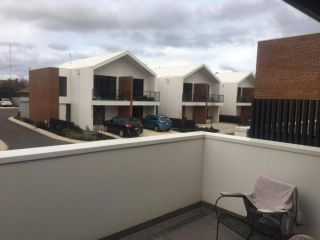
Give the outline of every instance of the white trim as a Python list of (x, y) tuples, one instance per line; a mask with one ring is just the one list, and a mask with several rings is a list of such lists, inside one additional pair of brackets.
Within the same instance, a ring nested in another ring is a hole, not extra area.
[(106, 100), (92, 100), (92, 105), (97, 106), (130, 106), (130, 101), (122, 101)]
[(133, 101), (132, 104), (134, 106), (159, 106), (160, 104), (160, 102), (158, 101)]
[(246, 102), (238, 102), (237, 101), (236, 106), (251, 106), (252, 105), (249, 101), (248, 103)]
[(198, 139), (223, 141), (263, 148), (278, 150), (297, 153), (304, 155), (308, 155), (320, 157), (320, 148), (308, 146), (286, 143), (264, 140), (228, 135), (216, 133), (198, 132), (194, 132), (190, 133), (179, 133), (167, 135), (138, 138), (126, 139), (105, 140), (64, 145), (23, 149), (7, 151), (0, 154), (0, 165), (3, 164), (31, 161), (56, 157), (90, 153), (91, 152), (108, 151), (118, 149), (142, 147), (148, 145), (154, 145), (193, 140)]

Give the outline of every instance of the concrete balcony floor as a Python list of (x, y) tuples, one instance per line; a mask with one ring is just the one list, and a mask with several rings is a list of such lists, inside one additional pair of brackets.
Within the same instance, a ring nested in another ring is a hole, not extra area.
[[(204, 207), (200, 207), (173, 218), (149, 228), (123, 238), (120, 240), (214, 240), (216, 236), (216, 217), (215, 212), (211, 209)], [(238, 240), (242, 239), (242, 238), (228, 229), (221, 224), (219, 227), (219, 240)], [(269, 240), (271, 239), (264, 236), (259, 235), (255, 235), (251, 240)]]

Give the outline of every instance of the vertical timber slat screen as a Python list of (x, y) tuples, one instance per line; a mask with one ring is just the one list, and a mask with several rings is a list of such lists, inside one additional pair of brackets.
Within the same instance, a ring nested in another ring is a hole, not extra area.
[(254, 99), (253, 104), (253, 119), (251, 127), (251, 137), (261, 139), (306, 145), (320, 147), (320, 100), (305, 100), (271, 99)]

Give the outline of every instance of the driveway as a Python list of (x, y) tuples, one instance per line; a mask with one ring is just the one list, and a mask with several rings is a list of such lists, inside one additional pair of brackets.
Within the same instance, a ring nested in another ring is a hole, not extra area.
[(66, 142), (55, 140), (26, 128), (8, 120), (8, 118), (17, 114), (17, 109), (13, 108), (0, 108), (0, 139), (8, 145), (8, 150), (16, 149), (29, 148), (47, 146), (67, 144)]

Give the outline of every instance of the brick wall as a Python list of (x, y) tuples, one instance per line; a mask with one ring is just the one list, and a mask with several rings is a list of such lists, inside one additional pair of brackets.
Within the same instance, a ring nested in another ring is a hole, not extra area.
[(132, 98), (133, 79), (133, 77), (119, 77), (119, 96), (124, 96), (129, 100), (133, 99)]
[(242, 89), (242, 93), (243, 101), (246, 102), (252, 102), (254, 98), (255, 88), (244, 88)]
[(194, 106), (193, 109), (193, 121), (194, 119), (195, 123), (204, 124), (206, 123), (207, 117), (207, 107), (205, 106)]
[(200, 101), (202, 102), (207, 101), (208, 98), (209, 86), (208, 84), (204, 84), (200, 83), (198, 84), (194, 84), (194, 101)]
[(248, 122), (252, 120), (252, 107), (250, 106), (241, 106), (241, 123), (243, 124), (245, 124), (250, 123)]
[(278, 99), (320, 99), (320, 33), (294, 37), (279, 39), (258, 42), (258, 48), (256, 72), (256, 85), (255, 98)]
[(31, 70), (29, 73), (29, 107), (29, 111), (30, 119), (37, 121), (43, 121), (47, 120), (51, 118), (59, 118), (59, 68), (44, 68), (42, 69)]
[(132, 116), (132, 106), (119, 106), (118, 109), (118, 115), (121, 116)]

